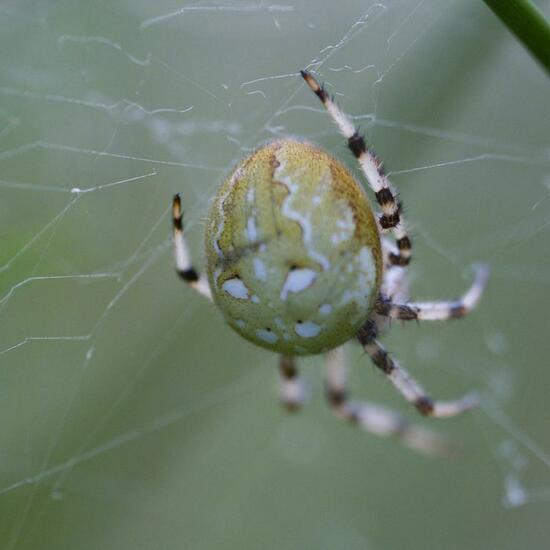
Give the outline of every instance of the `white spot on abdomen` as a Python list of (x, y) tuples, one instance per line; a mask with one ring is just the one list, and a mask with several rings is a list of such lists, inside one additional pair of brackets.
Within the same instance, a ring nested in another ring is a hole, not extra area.
[(344, 292), (341, 297), (340, 304), (343, 305), (347, 304), (353, 300), (359, 298), (360, 294), (359, 292), (355, 292), (348, 289), (348, 290), (344, 291)]
[(295, 269), (290, 271), (286, 279), (281, 292), (281, 300), (286, 300), (289, 293), (297, 293), (302, 291), (311, 286), (317, 277), (317, 272), (311, 269), (305, 268), (301, 269)]
[(245, 285), (240, 278), (233, 278), (225, 281), (222, 285), (222, 289), (233, 297), (238, 299), (242, 299), (244, 300), (249, 298), (248, 288)]
[(323, 315), (328, 315), (330, 314), (332, 310), (332, 306), (329, 304), (324, 304), (319, 307), (319, 312)]
[(261, 260), (257, 258), (253, 258), (253, 263), (255, 274), (258, 279), (262, 281), (266, 281), (267, 279), (267, 271), (265, 265), (262, 260)]
[(248, 190), (247, 193), (247, 201), (250, 205), (251, 204), (254, 202), (255, 194), (255, 190), (254, 186), (251, 185)]
[(272, 331), (271, 331), (264, 329), (260, 329), (256, 330), (256, 336), (262, 340), (265, 341), (269, 343), (274, 343), (278, 340), (278, 336)]
[(295, 326), (295, 330), (298, 335), (304, 338), (310, 338), (314, 337), (318, 335), (322, 327), (318, 324), (311, 321), (304, 321), (306, 322), (296, 323)]
[(255, 218), (251, 217), (247, 219), (247, 237), (252, 244), (258, 240), (258, 236), (257, 231), (256, 222)]

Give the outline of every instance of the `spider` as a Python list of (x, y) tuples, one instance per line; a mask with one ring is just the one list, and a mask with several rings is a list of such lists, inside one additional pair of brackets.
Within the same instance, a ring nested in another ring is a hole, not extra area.
[(212, 204), (205, 231), (206, 276), (199, 274), (192, 265), (185, 237), (180, 195), (173, 198), (174, 251), (177, 273), (190, 286), (218, 306), (230, 326), (248, 341), (278, 353), (281, 382), (280, 397), (284, 406), (291, 411), (299, 410), (304, 400), (304, 389), (298, 373), (296, 358), (308, 354), (326, 354), (325, 386), (328, 403), (336, 415), (366, 431), (382, 436), (395, 436), (412, 449), (429, 454), (447, 454), (449, 445), (435, 433), (384, 407), (370, 403), (353, 401), (349, 399), (343, 344), (352, 339), (357, 339), (375, 365), (388, 379), (399, 393), (423, 415), (442, 418), (458, 415), (476, 406), (477, 398), (473, 393), (453, 401), (435, 401), (384, 348), (378, 338), (392, 318), (404, 321), (444, 320), (462, 317), (477, 305), (488, 279), (488, 266), (478, 264), (473, 284), (461, 298), (452, 301), (426, 302), (408, 302), (407, 266), (410, 262), (412, 249), (401, 207), (394, 188), (383, 171), (380, 159), (367, 148), (364, 138), (346, 115), (311, 74), (304, 70), (301, 75), (311, 90), (315, 93), (346, 140), (351, 153), (355, 156), (380, 208), (380, 213), (374, 212), (364, 190), (342, 164), (314, 145), (290, 139), (274, 141), (262, 146), (240, 163), (233, 173), (221, 186)]

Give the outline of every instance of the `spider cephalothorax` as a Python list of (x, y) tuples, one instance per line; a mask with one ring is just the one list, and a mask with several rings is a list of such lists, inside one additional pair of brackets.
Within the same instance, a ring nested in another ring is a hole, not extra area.
[[(389, 379), (400, 393), (423, 414), (439, 417), (453, 416), (471, 408), (477, 400), (470, 395), (456, 401), (445, 402), (433, 401), (379, 343), (378, 336), (392, 318), (404, 320), (442, 320), (464, 316), (477, 304), (487, 280), (488, 268), (478, 265), (476, 279), (466, 294), (458, 300), (443, 302), (409, 302), (406, 269), (411, 257), (411, 243), (396, 195), (376, 156), (368, 150), (362, 136), (310, 73), (302, 71), (302, 76), (327, 109), (357, 159), (382, 213), (375, 214), (363, 189), (341, 163), (313, 145), (289, 139), (268, 143), (243, 160), (220, 188), (214, 199), (206, 225), (205, 242), (208, 277), (200, 276), (192, 266), (184, 238), (180, 198), (176, 196), (173, 203), (174, 240), (177, 271), (183, 279), (202, 294), (215, 302), (232, 328), (251, 342), (279, 353), (283, 403), (291, 410), (298, 409), (305, 397), (293, 357), (308, 354), (326, 353), (326, 392), (330, 405), (339, 416), (379, 435), (394, 435), (413, 448), (429, 453), (447, 452), (447, 446), (433, 433), (408, 422), (388, 409), (376, 405), (349, 401), (342, 345), (350, 339), (357, 339), (376, 365)], [(383, 235), (393, 235), (393, 241)]]

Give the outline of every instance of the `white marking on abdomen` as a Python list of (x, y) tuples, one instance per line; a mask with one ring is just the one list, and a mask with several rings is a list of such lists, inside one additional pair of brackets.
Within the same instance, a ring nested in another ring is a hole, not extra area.
[[(330, 263), (326, 257), (317, 251), (313, 249), (311, 242), (313, 235), (312, 225), (309, 219), (299, 211), (292, 209), (291, 204), (294, 194), (299, 190), (299, 185), (293, 182), (291, 176), (283, 175), (285, 167), (284, 163), (278, 158), (280, 164), (275, 171), (274, 178), (284, 184), (287, 188), (289, 193), (285, 198), (282, 204), (281, 209), (282, 214), (300, 225), (303, 233), (303, 241), (306, 247), (309, 256), (318, 263), (327, 271), (330, 267)], [(293, 176), (300, 177), (301, 173), (295, 173)]]
[(266, 330), (267, 329), (260, 329), (256, 330), (256, 336), (262, 340), (267, 342), (270, 343), (274, 343), (278, 340), (278, 336), (274, 332)]
[(313, 269), (304, 268), (302, 269), (295, 269), (290, 271), (283, 286), (280, 296), (282, 300), (286, 300), (289, 293), (297, 293), (302, 291), (311, 286), (317, 277), (317, 273)]
[(254, 243), (258, 240), (258, 236), (256, 224), (256, 219), (253, 217), (251, 217), (247, 219), (247, 229), (246, 234), (248, 238), (251, 243)]
[(304, 322), (295, 324), (295, 329), (296, 333), (304, 338), (311, 338), (317, 336), (321, 330), (322, 326), (318, 324), (311, 321), (306, 321)]
[(238, 299), (242, 299), (244, 300), (249, 299), (249, 294), (248, 289), (241, 279), (237, 278), (233, 278), (225, 281), (222, 285), (222, 289), (233, 297)]
[(247, 201), (250, 205), (251, 204), (254, 202), (255, 194), (255, 188), (252, 184), (248, 189), (247, 194)]
[(262, 260), (261, 260), (257, 258), (253, 258), (253, 263), (255, 274), (258, 279), (262, 281), (266, 281), (267, 279), (267, 270), (265, 265)]

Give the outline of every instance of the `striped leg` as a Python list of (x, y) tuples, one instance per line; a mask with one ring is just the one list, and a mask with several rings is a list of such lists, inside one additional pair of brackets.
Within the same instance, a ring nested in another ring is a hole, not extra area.
[(379, 225), (382, 231), (392, 231), (396, 241), (397, 251), (390, 254), (390, 262), (395, 265), (405, 266), (410, 264), (412, 244), (407, 232), (401, 210), (401, 206), (396, 199), (396, 192), (383, 171), (381, 162), (372, 151), (367, 148), (364, 138), (344, 112), (338, 106), (325, 90), (308, 71), (302, 70), (301, 75), (311, 89), (321, 101), (340, 131), (347, 140), (348, 148), (357, 159), (369, 185), (375, 194), (376, 199), (383, 212), (379, 218)]
[(377, 332), (376, 322), (368, 321), (361, 329), (358, 334), (358, 339), (373, 362), (387, 377), (401, 395), (423, 415), (442, 418), (458, 415), (478, 405), (478, 397), (474, 394), (469, 394), (458, 400), (452, 401), (434, 401), (426, 392), (389, 354), (376, 338)]
[(459, 299), (450, 301), (430, 302), (416, 302), (400, 303), (394, 302), (392, 298), (388, 298), (381, 296), (376, 305), (376, 314), (393, 319), (408, 320), (422, 320), (437, 321), (463, 317), (476, 307), (481, 297), (487, 282), (489, 275), (489, 268), (485, 265), (477, 265), (475, 279), (468, 291)]
[(172, 208), (173, 240), (176, 270), (181, 279), (202, 295), (212, 301), (210, 288), (206, 279), (204, 276), (200, 276), (191, 264), (189, 251), (183, 233), (183, 216), (181, 206), (181, 200), (178, 193), (173, 197)]
[[(394, 244), (386, 238), (382, 238), (382, 246), (384, 266), (384, 270), (380, 290), (380, 295), (388, 298), (393, 302), (406, 303), (409, 298), (409, 283), (407, 275), (407, 267), (398, 265), (394, 265), (390, 263), (389, 258), (390, 254), (395, 250)], [(370, 316), (376, 324), (378, 334), (390, 327), (391, 318), (379, 314), (375, 312)]]
[(425, 454), (448, 456), (453, 454), (453, 449), (447, 442), (435, 433), (420, 426), (411, 423), (401, 416), (387, 408), (367, 402), (348, 401), (346, 364), (345, 363), (344, 348), (341, 347), (326, 353), (326, 391), (327, 399), (331, 408), (336, 415), (365, 431), (384, 437), (394, 437), (410, 448)]
[(281, 355), (279, 361), (279, 368), (281, 377), (280, 398), (283, 405), (288, 411), (293, 412), (297, 411), (302, 407), (305, 397), (305, 391), (296, 366), (294, 358), (289, 356)]
[(409, 283), (407, 275), (407, 267), (393, 264), (391, 262), (391, 255), (396, 253), (396, 248), (392, 242), (385, 238), (382, 238), (382, 247), (384, 266), (383, 276), (380, 290), (382, 295), (386, 296), (396, 302), (408, 302), (410, 293), (409, 290)]

